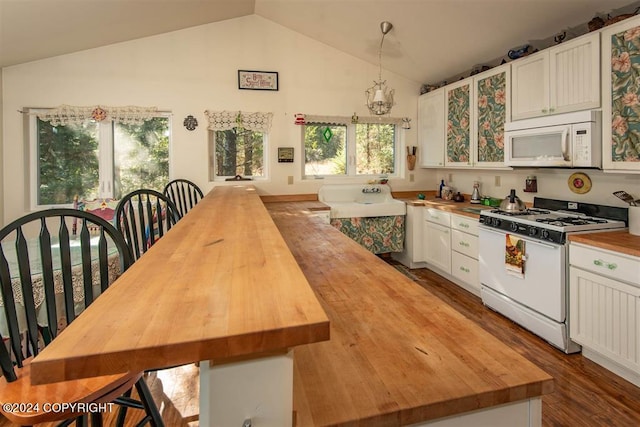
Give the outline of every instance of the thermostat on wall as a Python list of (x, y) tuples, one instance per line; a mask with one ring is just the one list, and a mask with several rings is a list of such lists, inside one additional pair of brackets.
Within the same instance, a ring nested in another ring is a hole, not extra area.
[(278, 162), (293, 162), (294, 160), (294, 148), (292, 147), (278, 147)]

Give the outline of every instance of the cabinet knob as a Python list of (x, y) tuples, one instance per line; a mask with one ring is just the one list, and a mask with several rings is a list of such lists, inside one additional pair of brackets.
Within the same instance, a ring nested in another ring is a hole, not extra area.
[(550, 113), (551, 111), (551, 113), (555, 111), (555, 108), (551, 107), (549, 110)]
[(542, 109), (542, 113), (546, 114), (548, 112), (547, 109)]

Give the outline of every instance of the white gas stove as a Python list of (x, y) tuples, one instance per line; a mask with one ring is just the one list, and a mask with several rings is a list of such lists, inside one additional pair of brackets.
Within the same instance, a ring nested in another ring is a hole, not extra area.
[(483, 211), (480, 216), (479, 239), (479, 264), (482, 300), (484, 304), (513, 320), (567, 353), (580, 351), (580, 347), (568, 338), (568, 253), (567, 234), (572, 233), (598, 232), (627, 227), (628, 209), (622, 208), (540, 198), (535, 198), (533, 208), (516, 212), (504, 212), (499, 210)]

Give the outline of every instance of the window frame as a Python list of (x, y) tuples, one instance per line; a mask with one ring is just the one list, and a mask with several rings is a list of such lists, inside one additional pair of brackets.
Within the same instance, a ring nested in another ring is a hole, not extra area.
[[(60, 204), (38, 204), (39, 194), (38, 131), (38, 113), (50, 110), (50, 108), (27, 108), (25, 120), (28, 128), (28, 153), (29, 181), (26, 189), (29, 193), (29, 204), (32, 211), (55, 208), (73, 208), (74, 203)], [(99, 186), (97, 198), (113, 198), (114, 188), (114, 120), (106, 120), (98, 123), (98, 178)], [(172, 175), (172, 113), (165, 111), (159, 111), (154, 114), (154, 118), (159, 117), (166, 118), (168, 125), (169, 145), (168, 149), (169, 161), (169, 180)]]
[[(301, 172), (302, 180), (317, 180), (321, 179), (328, 180), (352, 180), (362, 178), (367, 179), (383, 177), (386, 178), (403, 178), (401, 148), (405, 145), (404, 138), (404, 132), (399, 131), (403, 128), (400, 125), (402, 119), (382, 117), (372, 120), (363, 120), (354, 123), (350, 117), (321, 117), (307, 116), (304, 125), (301, 126), (301, 143), (302, 161)], [(334, 125), (346, 126), (346, 174), (341, 174), (307, 175), (305, 171), (306, 165), (305, 128), (307, 124)], [(357, 174), (356, 152), (357, 148), (356, 131), (357, 125), (370, 124), (379, 124), (377, 123), (393, 125), (395, 127), (394, 132), (394, 173), (370, 174)]]

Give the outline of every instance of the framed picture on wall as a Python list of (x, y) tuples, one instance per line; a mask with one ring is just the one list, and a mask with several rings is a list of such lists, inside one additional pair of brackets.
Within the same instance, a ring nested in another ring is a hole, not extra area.
[(265, 90), (278, 91), (278, 72), (243, 70), (238, 70), (238, 88), (246, 90)]

